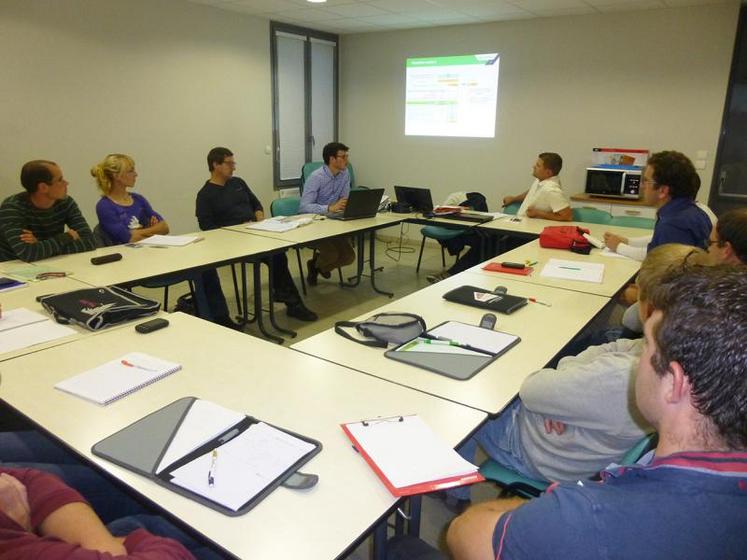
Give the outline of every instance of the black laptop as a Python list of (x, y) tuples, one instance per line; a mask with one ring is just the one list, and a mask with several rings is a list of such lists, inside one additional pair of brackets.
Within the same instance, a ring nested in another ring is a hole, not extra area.
[(417, 212), (426, 213), (432, 212), (434, 207), (433, 204), (430, 189), (426, 188), (403, 186), (394, 186), (395, 194), (398, 202), (404, 202), (409, 203), (413, 210)]
[(344, 212), (331, 213), (326, 216), (331, 219), (348, 220), (367, 218), (375, 216), (379, 208), (385, 189), (381, 188), (375, 188), (363, 190), (351, 190), (348, 199)]

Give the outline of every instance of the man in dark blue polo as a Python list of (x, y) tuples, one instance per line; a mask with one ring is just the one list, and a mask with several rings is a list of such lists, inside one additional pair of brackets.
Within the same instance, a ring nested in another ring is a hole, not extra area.
[(452, 523), (448, 533), (448, 544), (456, 560), (560, 558), (588, 559), (609, 558), (739, 558), (747, 548), (747, 416), (747, 280), (746, 265), (723, 265), (672, 271), (651, 294), (655, 311), (645, 323), (645, 342), (637, 373), (635, 392), (638, 409), (659, 432), (659, 443), (654, 455), (645, 457), (638, 465), (606, 469), (601, 481), (554, 485), (542, 496), (523, 505), (510, 500), (499, 500), (475, 505)]
[(678, 243), (706, 249), (712, 226), (712, 222), (706, 213), (696, 204), (695, 199), (701, 183), (693, 164), (688, 157), (678, 151), (663, 151), (654, 154), (649, 158), (641, 179), (643, 197), (647, 204), (657, 207), (657, 219), (652, 237), (627, 238), (608, 232), (604, 236), (605, 245), (611, 250), (634, 259), (642, 261), (647, 252), (660, 245), (668, 243)]

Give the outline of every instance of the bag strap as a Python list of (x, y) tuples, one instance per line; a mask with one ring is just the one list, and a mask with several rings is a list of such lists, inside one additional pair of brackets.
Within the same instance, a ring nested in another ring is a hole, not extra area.
[(343, 330), (343, 327), (348, 328), (356, 328), (361, 322), (345, 321), (339, 321), (335, 323), (335, 332), (345, 338), (363, 345), (379, 348), (385, 348), (389, 345), (385, 341), (373, 340), (368, 341), (357, 339), (352, 336), (347, 332)]

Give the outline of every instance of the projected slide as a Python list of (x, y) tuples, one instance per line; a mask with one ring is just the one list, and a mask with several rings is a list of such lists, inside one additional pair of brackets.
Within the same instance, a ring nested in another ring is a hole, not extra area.
[(494, 137), (499, 67), (499, 57), (497, 53), (472, 55), (406, 59), (406, 113), (405, 134), (416, 136)]

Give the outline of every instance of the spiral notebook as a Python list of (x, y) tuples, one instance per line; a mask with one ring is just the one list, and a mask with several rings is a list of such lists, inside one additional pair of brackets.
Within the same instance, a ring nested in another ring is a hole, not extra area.
[(180, 370), (182, 365), (171, 362), (142, 353), (132, 352), (54, 385), (56, 389), (72, 394), (101, 405), (109, 404)]

